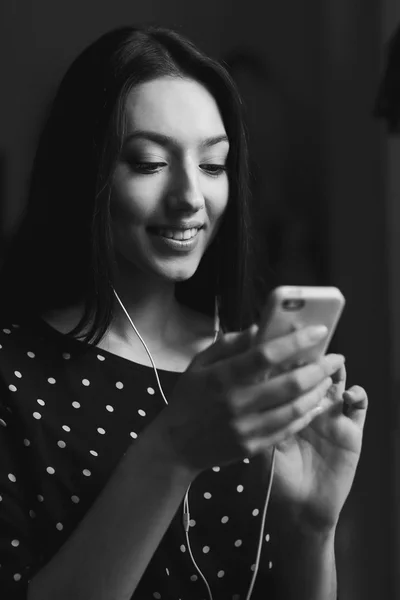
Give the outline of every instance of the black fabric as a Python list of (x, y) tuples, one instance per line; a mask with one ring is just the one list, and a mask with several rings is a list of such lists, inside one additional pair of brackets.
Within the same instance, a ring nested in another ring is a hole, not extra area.
[[(26, 598), (28, 582), (54, 555), (88, 511), (126, 450), (165, 406), (158, 389), (153, 369), (130, 361), (57, 332), (41, 319), (9, 324), (3, 320), (0, 329), (0, 594), (2, 600)], [(189, 495), (191, 514), (190, 540), (195, 559), (209, 582), (215, 600), (244, 600), (252, 577), (268, 480), (268, 467), (260, 457), (221, 468), (217, 467), (200, 475), (193, 484)], [(182, 525), (182, 507), (180, 507), (151, 561), (134, 595), (134, 599), (202, 600), (207, 598), (206, 588), (191, 562)], [(273, 546), (267, 517), (260, 568), (252, 599), (273, 598)], [(180, 374), (160, 370), (159, 375), (167, 399)]]

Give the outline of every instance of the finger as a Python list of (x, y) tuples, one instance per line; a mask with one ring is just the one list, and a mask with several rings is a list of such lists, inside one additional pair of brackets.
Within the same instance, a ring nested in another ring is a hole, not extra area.
[(202, 366), (209, 365), (244, 352), (250, 347), (253, 342), (258, 329), (257, 325), (253, 325), (242, 332), (232, 332), (224, 334), (221, 338), (202, 352), (197, 355), (192, 363), (193, 366)]
[(277, 445), (296, 434), (311, 424), (313, 420), (320, 416), (331, 407), (331, 403), (325, 402), (322, 399), (321, 402), (302, 417), (292, 422), (284, 428), (275, 432), (268, 436), (263, 435), (255, 436), (246, 443), (247, 450), (249, 454), (255, 454)]
[(347, 375), (344, 363), (337, 371), (331, 374), (333, 382), (333, 384), (330, 389), (329, 393), (333, 400), (342, 400), (343, 395), (345, 388)]
[(268, 342), (251, 344), (248, 353), (244, 362), (238, 361), (232, 366), (237, 369), (238, 378), (253, 377), (264, 378), (269, 375), (272, 371), (279, 370), (280, 364), (288, 360), (291, 356), (295, 355), (304, 350), (313, 346), (321, 340), (325, 335), (324, 331), (317, 327), (308, 327)]
[[(240, 414), (274, 408), (304, 394), (322, 382), (327, 376), (331, 376), (343, 366), (344, 356), (331, 354), (323, 357), (317, 362), (271, 378), (267, 381), (257, 381), (252, 385), (246, 385), (246, 379), (239, 381), (239, 391), (232, 399), (236, 413)], [(240, 364), (241, 360), (236, 360), (231, 368), (231, 377), (237, 380), (242, 376)]]
[(328, 377), (310, 391), (305, 394), (286, 404), (277, 408), (266, 410), (262, 412), (254, 412), (243, 415), (236, 419), (234, 423), (235, 428), (241, 436), (260, 437), (267, 437), (287, 430), (294, 423), (305, 419), (311, 410), (315, 408), (323, 399), (332, 383), (332, 379)]
[(344, 403), (343, 410), (344, 414), (360, 427), (361, 429), (364, 427), (368, 405), (368, 397), (366, 391), (361, 387), (356, 385), (343, 393), (343, 399)]
[(292, 357), (299, 354), (303, 350), (308, 349), (314, 346), (326, 337), (328, 329), (322, 325), (320, 326), (311, 326), (297, 330), (287, 335), (276, 338), (260, 345), (263, 349), (263, 354), (265, 355), (270, 366), (278, 366)]

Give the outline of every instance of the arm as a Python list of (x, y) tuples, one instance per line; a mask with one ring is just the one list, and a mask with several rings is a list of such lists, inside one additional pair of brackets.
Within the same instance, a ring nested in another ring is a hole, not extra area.
[(275, 559), (275, 569), (277, 596), (277, 600), (337, 600), (337, 586), (335, 556), (334, 549), (335, 531), (331, 530), (325, 533), (307, 531), (300, 527), (291, 519), (287, 517), (279, 520), (279, 528), (275, 534), (275, 540), (277, 547), (277, 555)]
[(167, 444), (164, 444), (155, 421), (124, 456), (104, 490), (71, 536), (52, 559), (30, 582), (28, 600), (71, 600), (103, 600), (111, 598), (115, 600), (125, 600), (131, 597), (149, 562), (171, 521), (194, 474), (178, 462)]

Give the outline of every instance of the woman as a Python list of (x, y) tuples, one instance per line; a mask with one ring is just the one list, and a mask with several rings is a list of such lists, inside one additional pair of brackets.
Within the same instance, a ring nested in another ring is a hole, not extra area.
[[(285, 598), (329, 600), (336, 597), (334, 534), (341, 509), (351, 487), (360, 451), (367, 399), (362, 387), (345, 391), (344, 357), (329, 354), (318, 363), (267, 379), (268, 369), (278, 367), (300, 349), (314, 345), (327, 333), (321, 328), (302, 330), (264, 345), (255, 341), (257, 326), (252, 326), (246, 152), (240, 100), (226, 71), (173, 31), (153, 28), (121, 28), (100, 38), (77, 59), (63, 79), (37, 150), (26, 214), (12, 244), (2, 272), (3, 318), (0, 343), (1, 401), (1, 587), (4, 596), (33, 600), (157, 598)], [(276, 471), (266, 527), (262, 522), (262, 510), (267, 506), (272, 447), (277, 444)]]

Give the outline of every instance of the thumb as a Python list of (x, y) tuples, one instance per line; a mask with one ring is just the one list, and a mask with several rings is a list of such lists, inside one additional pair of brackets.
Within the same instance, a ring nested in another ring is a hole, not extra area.
[(201, 352), (197, 355), (192, 363), (193, 367), (201, 367), (211, 365), (230, 357), (237, 355), (244, 352), (250, 348), (255, 339), (258, 329), (258, 325), (254, 325), (241, 332), (232, 332), (224, 334), (214, 343), (210, 345), (207, 349)]
[(363, 429), (366, 417), (366, 414), (368, 406), (368, 399), (366, 391), (361, 387), (356, 385), (343, 393), (343, 399), (344, 403), (343, 410), (344, 414), (362, 429)]

